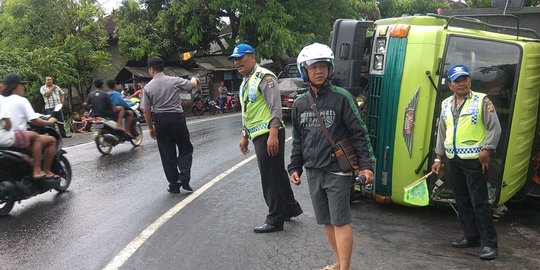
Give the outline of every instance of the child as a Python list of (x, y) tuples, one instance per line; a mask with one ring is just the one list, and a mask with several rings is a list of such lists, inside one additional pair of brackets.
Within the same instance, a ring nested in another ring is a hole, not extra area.
[(88, 131), (90, 131), (92, 121), (92, 117), (89, 116), (89, 112), (87, 111), (85, 111), (81, 120), (83, 124), (84, 125), (80, 128), (79, 132)]
[(83, 127), (84, 123), (83, 123), (79, 113), (78, 112), (74, 112), (72, 117), (71, 126), (70, 128), (72, 133), (73, 132), (77, 133), (81, 132), (81, 128)]

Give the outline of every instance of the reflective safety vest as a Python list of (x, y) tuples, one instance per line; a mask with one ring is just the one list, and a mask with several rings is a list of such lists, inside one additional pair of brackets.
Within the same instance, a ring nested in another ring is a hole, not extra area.
[(442, 112), (441, 116), (446, 124), (446, 137), (444, 142), (445, 152), (446, 156), (450, 159), (457, 157), (464, 159), (474, 159), (478, 158), (485, 141), (487, 132), (483, 120), (483, 101), (486, 95), (484, 94), (471, 91), (469, 98), (465, 99), (464, 103), (457, 119), (454, 118), (454, 104), (455, 100), (453, 95), (442, 102)]
[[(270, 110), (264, 98), (259, 89), (259, 86), (265, 76), (268, 75), (275, 77), (274, 73), (273, 73), (267, 69), (263, 68), (258, 65), (255, 65), (254, 70), (250, 76), (244, 79), (240, 87), (240, 101), (242, 108), (242, 118), (244, 129), (247, 131), (248, 135), (251, 139), (269, 132)], [(278, 91), (277, 85), (275, 87), (276, 91)]]

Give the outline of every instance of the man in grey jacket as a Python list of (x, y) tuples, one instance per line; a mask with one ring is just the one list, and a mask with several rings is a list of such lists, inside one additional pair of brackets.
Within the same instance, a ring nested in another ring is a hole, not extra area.
[(358, 173), (366, 178), (366, 183), (373, 183), (373, 169), (374, 159), (366, 129), (360, 117), (358, 110), (351, 94), (344, 89), (330, 84), (334, 63), (333, 51), (326, 45), (316, 43), (305, 47), (301, 52), (297, 61), (302, 78), (310, 83), (310, 90), (295, 100), (292, 111), (293, 135), (293, 148), (291, 156), (291, 163), (288, 167), (291, 183), (299, 185), (303, 167), (306, 167), (309, 189), (317, 223), (325, 226), (327, 236), (336, 260), (335, 264), (327, 266), (322, 269), (349, 269), (351, 260), (353, 236), (352, 235), (350, 205), (350, 192), (353, 181), (353, 174), (341, 172), (332, 148), (326, 139), (308, 99), (308, 95), (312, 95), (316, 106), (324, 119), (325, 125), (334, 141), (338, 141), (347, 138), (352, 138), (354, 148), (359, 161)]

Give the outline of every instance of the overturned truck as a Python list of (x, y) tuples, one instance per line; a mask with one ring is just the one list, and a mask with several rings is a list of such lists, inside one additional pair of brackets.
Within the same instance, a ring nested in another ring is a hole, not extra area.
[[(469, 18), (462, 16), (445, 16), (430, 14), (425, 16), (414, 16), (384, 19), (373, 22), (339, 19), (334, 24), (332, 44), (336, 60), (334, 83), (346, 88), (355, 96), (369, 130), (371, 141), (376, 158), (375, 181), (373, 189), (369, 192), (378, 202), (390, 202), (408, 205), (404, 200), (404, 188), (430, 170), (434, 156), (435, 138), (442, 100), (452, 94), (447, 85), (447, 69), (456, 64), (464, 64), (470, 67), (473, 91), (486, 93), (495, 106), (503, 132), (496, 152), (492, 154), (488, 176), (490, 202), (501, 205), (511, 199), (523, 198), (527, 196), (540, 196), (540, 121), (539, 112), (540, 90), (540, 40), (537, 32), (524, 28), (515, 15), (487, 14), (478, 16), (487, 20)], [(428, 178), (428, 186), (431, 203), (453, 202), (453, 193), (443, 174)], [(505, 22), (505, 26), (491, 24), (486, 21), (493, 18)], [(540, 22), (540, 10), (537, 17)]]

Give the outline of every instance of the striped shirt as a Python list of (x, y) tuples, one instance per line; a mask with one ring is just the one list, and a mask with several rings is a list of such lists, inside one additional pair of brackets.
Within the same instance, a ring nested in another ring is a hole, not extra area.
[(56, 105), (61, 103), (61, 94), (62, 96), (65, 94), (61, 88), (56, 85), (52, 85), (53, 89), (52, 93), (49, 97), (45, 97), (45, 93), (48, 89), (47, 85), (43, 85), (40, 89), (40, 92), (43, 96), (45, 103), (45, 109), (53, 109)]

